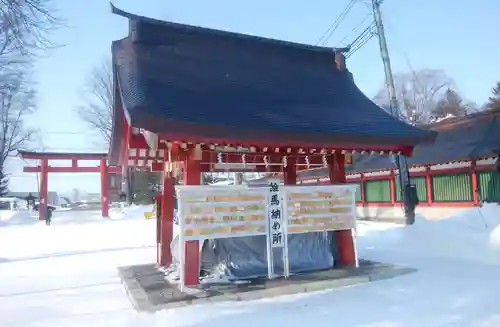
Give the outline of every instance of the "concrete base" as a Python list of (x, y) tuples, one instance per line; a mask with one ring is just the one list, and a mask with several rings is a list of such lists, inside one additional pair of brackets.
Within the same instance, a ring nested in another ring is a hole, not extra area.
[(273, 280), (261, 279), (254, 279), (245, 284), (235, 284), (231, 283), (223, 284), (201, 284), (196, 292), (183, 293), (174, 285), (168, 282), (154, 264), (121, 267), (117, 269), (130, 299), (137, 311), (152, 312), (167, 308), (210, 302), (251, 300), (277, 296), (335, 288), (390, 278), (416, 271), (415, 269), (361, 260), (359, 268), (338, 268), (293, 276), (287, 280), (282, 278)]

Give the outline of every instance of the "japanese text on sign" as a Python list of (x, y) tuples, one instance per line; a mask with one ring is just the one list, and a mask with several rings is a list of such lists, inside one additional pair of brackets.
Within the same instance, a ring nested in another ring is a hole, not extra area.
[(284, 247), (284, 235), (282, 207), (280, 193), (280, 189), (279, 182), (275, 181), (270, 181), (269, 185), (269, 206), (268, 204), (269, 212), (269, 219), (270, 235), (271, 247)]
[(189, 187), (176, 187), (179, 204), (179, 218), (181, 225), (182, 235), (185, 240), (195, 239), (235, 237), (257, 235), (262, 235), (266, 234), (266, 219), (267, 213), (265, 201), (267, 195), (265, 190), (234, 187), (220, 188), (201, 186), (196, 187), (191, 186)]
[(356, 217), (355, 216), (355, 197), (356, 185), (347, 185), (337, 186), (329, 186), (289, 187), (282, 188), (282, 192), (283, 196), (286, 200), (286, 208), (284, 208), (287, 218), (287, 233), (300, 233), (315, 232), (333, 230), (343, 230), (355, 228)]

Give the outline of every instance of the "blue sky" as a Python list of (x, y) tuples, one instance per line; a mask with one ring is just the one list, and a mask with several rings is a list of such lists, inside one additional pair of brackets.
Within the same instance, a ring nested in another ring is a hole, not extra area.
[[(482, 104), (487, 100), (493, 86), (500, 78), (498, 33), (494, 23), (500, 12), (500, 2), (496, 0), (457, 1), (447, 0), (385, 0), (382, 6), (393, 70), (397, 72), (424, 68), (442, 69), (454, 79), (463, 96), (469, 100)], [(76, 118), (75, 109), (81, 102), (81, 91), (90, 70), (110, 53), (111, 41), (126, 36), (128, 27), (126, 19), (111, 15), (108, 1), (102, 0), (90, 0), (80, 1), (54, 0), (69, 26), (54, 33), (54, 41), (65, 46), (52, 51), (36, 63), (36, 76), (39, 87), (39, 110), (31, 120), (34, 125), (41, 130), (41, 138), (46, 150), (80, 152), (105, 150), (105, 146), (98, 148), (98, 137)], [(278, 0), (266, 1), (262, 0), (242, 1), (218, 0), (205, 1), (197, 0), (114, 0), (115, 5), (124, 10), (160, 19), (305, 43), (315, 44), (321, 36), (347, 4), (349, 0), (322, 0), (300, 1)], [(384, 74), (375, 37), (351, 58), (347, 64), (360, 88), (371, 97), (382, 86)], [(327, 45), (332, 47), (350, 43), (362, 29), (355, 32), (351, 31), (370, 11), (369, 1), (360, 0), (333, 35)], [(99, 192), (99, 178), (97, 174), (52, 174), (49, 178), (49, 189), (61, 192), (68, 191), (76, 187), (91, 192)], [(23, 163), (17, 160), (10, 163), (12, 190), (36, 189), (36, 175), (20, 173)]]

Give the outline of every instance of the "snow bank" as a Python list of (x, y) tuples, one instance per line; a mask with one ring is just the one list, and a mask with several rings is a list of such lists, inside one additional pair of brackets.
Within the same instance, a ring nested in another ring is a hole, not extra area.
[[(343, 326), (347, 327), (446, 326), (500, 327), (500, 318), (497, 301), (499, 285), (500, 266), (487, 267), (442, 259), (447, 254), (463, 259), (462, 252), (470, 241), (483, 238), (482, 249), (476, 249), (476, 256), (489, 249), (499, 228), (500, 210), (498, 206), (489, 205), (479, 210), (475, 208), (464, 214), (441, 221), (425, 221), (420, 218), (414, 226), (405, 227), (400, 225), (372, 222), (360, 222), (358, 226), (358, 245), (363, 258), (392, 263), (405, 259), (409, 266), (419, 269), (416, 273), (382, 281), (328, 291), (308, 293), (251, 301), (209, 303), (168, 309), (152, 314), (134, 312), (116, 272), (116, 266), (150, 263), (156, 260), (156, 221), (140, 218), (138, 206), (130, 207), (127, 216), (141, 219), (118, 220), (103, 219), (98, 212), (75, 211), (55, 216), (53, 225), (35, 224), (10, 228), (0, 228), (0, 326), (13, 326), (63, 327), (70, 326), (125, 326), (132, 327), (149, 326), (220, 327), (229, 325), (229, 320), (240, 327), (282, 325), (302, 327), (314, 322), (315, 327)], [(455, 249), (456, 254), (448, 253)]]
[(398, 227), (385, 225), (386, 229), (363, 231), (363, 225), (360, 224), (358, 235), (367, 240), (385, 248), (394, 247), (394, 251), (410, 254), (412, 257), (445, 259), (461, 262), (465, 264), (472, 263), (478, 263), (490, 265), (500, 265), (500, 206), (493, 204), (486, 204), (482, 207), (470, 209), (451, 217), (439, 220), (428, 220), (421, 216), (416, 219), (415, 225)]
[(30, 212), (28, 211), (17, 211), (3, 210), (1, 211), (0, 212), (0, 226), (17, 225), (30, 224), (38, 221), (38, 216), (32, 216)]
[(133, 205), (129, 207), (119, 208), (111, 208), (109, 211), (109, 218), (118, 220), (129, 219), (145, 219), (144, 214), (153, 210), (153, 205)]
[[(500, 251), (496, 250), (494, 244), (497, 241), (492, 238), (500, 226), (500, 206), (492, 204), (487, 204), (479, 208), (473, 208), (462, 213), (448, 218), (436, 221), (430, 221), (422, 218), (418, 220), (414, 226), (407, 227), (410, 235), (415, 238), (415, 245), (418, 247), (423, 247), (434, 256), (441, 256), (453, 259), (486, 264), (500, 264)], [(419, 243), (416, 238), (420, 238)]]
[(69, 211), (73, 210), (73, 208), (67, 207), (56, 206), (54, 211), (56, 212)]
[[(0, 261), (20, 261), (49, 257), (63, 257), (122, 250), (149, 249), (151, 256), (148, 260), (154, 262), (156, 236), (156, 225), (154, 220), (136, 219), (117, 220), (103, 219), (99, 212), (70, 211), (65, 215), (53, 216), (52, 224), (48, 226), (34, 218), (35, 223), (29, 224), (10, 225), (0, 229), (0, 245), (12, 244), (12, 246), (0, 246)], [(37, 278), (35, 273), (31, 278)]]

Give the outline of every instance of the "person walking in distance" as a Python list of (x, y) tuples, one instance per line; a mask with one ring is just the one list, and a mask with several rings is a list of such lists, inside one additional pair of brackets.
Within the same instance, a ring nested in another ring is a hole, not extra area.
[(46, 209), (46, 214), (45, 221), (47, 226), (49, 226), (51, 223), (52, 214), (52, 210), (51, 206), (47, 206)]

